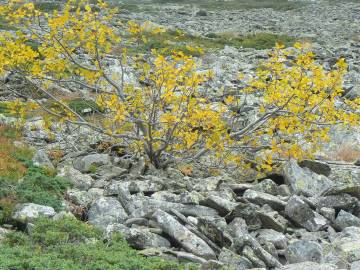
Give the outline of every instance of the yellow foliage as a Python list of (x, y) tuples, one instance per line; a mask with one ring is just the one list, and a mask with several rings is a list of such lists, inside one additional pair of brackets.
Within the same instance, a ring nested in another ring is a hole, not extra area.
[[(18, 1), (12, 1), (7, 5), (0, 6), (0, 16), (15, 23), (20, 30), (15, 33), (3, 32), (0, 36), (0, 75), (9, 71), (21, 73), (57, 104), (56, 108), (48, 110), (47, 124), (56, 121), (85, 125), (110, 136), (122, 143), (126, 143), (133, 151), (145, 153), (154, 165), (160, 167), (166, 159), (196, 160), (203, 153), (211, 151), (214, 158), (226, 164), (236, 164), (248, 167), (254, 162), (259, 163), (258, 170), (271, 170), (273, 161), (277, 158), (290, 157), (300, 158), (313, 154), (321, 142), (328, 140), (329, 126), (337, 124), (359, 126), (359, 100), (347, 101), (341, 106), (337, 105), (342, 93), (342, 81), (347, 68), (345, 59), (341, 59), (331, 70), (325, 70), (315, 59), (307, 44), (296, 43), (291, 51), (278, 44), (270, 54), (268, 60), (261, 65), (256, 76), (245, 89), (233, 96), (227, 95), (223, 103), (213, 103), (200, 89), (206, 81), (212, 79), (213, 71), (197, 72), (199, 67), (195, 59), (180, 52), (173, 52), (172, 56), (165, 56), (154, 50), (149, 59), (132, 57), (132, 64), (137, 70), (141, 84), (127, 85), (122, 78), (113, 78), (106, 68), (109, 55), (122, 46), (125, 39), (130, 36), (125, 44), (147, 42), (146, 36), (161, 34), (165, 29), (147, 23), (140, 25), (130, 20), (126, 26), (114, 18), (115, 10), (109, 9), (103, 1), (98, 2), (99, 9), (95, 9), (85, 1), (69, 0), (62, 12), (44, 13), (35, 9), (31, 2), (19, 6)], [(103, 113), (97, 118), (87, 119), (72, 110), (66, 104), (49, 93), (48, 88), (52, 84), (66, 85), (69, 81), (94, 91), (96, 101)], [(242, 104), (238, 97), (246, 93), (263, 96), (258, 109), (259, 116), (257, 120), (240, 129), (233, 125), (240, 118), (231, 108)], [(20, 118), (24, 118), (31, 106), (23, 106), (17, 101), (11, 105)], [(115, 56), (124, 68), (129, 55), (125, 49), (120, 49)], [(201, 48), (187, 46), (187, 50), (202, 52)], [(28, 45), (29, 40), (40, 45), (35, 49)], [(244, 79), (244, 75), (239, 75), (240, 80)], [(125, 30), (129, 34), (121, 36)]]

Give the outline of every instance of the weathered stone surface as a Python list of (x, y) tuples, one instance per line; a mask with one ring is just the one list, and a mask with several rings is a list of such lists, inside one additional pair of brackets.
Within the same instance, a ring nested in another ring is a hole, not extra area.
[(249, 230), (256, 230), (261, 228), (261, 221), (258, 216), (257, 211), (260, 210), (259, 206), (250, 203), (238, 203), (238, 204), (235, 208), (230, 215), (231, 218), (234, 218), (239, 217), (244, 219), (245, 220)]
[(172, 255), (176, 255), (176, 257), (179, 262), (186, 263), (202, 264), (207, 262), (207, 260), (203, 258), (196, 256), (193, 254), (187, 252), (179, 251), (172, 251), (168, 253), (171, 253)]
[(250, 188), (251, 189), (265, 193), (270, 194), (275, 196), (278, 195), (278, 186), (275, 182), (270, 179), (264, 179), (259, 183)]
[(119, 201), (114, 198), (110, 197), (102, 197), (93, 202), (88, 212), (88, 222), (93, 225), (105, 229), (109, 224), (116, 223), (120, 223), (124, 222), (127, 218), (127, 214), (122, 206)]
[(336, 270), (338, 269), (336, 265), (330, 264), (321, 264), (314, 262), (300, 262), (302, 263), (298, 263), (286, 265), (280, 268), (280, 270)]
[(322, 248), (319, 244), (313, 241), (303, 240), (298, 240), (300, 241), (296, 241), (289, 244), (286, 250), (285, 255), (288, 263), (292, 263), (309, 262), (307, 261), (315, 262), (319, 263), (322, 262), (323, 253)]
[(331, 172), (331, 168), (327, 163), (313, 160), (301, 160), (303, 161), (299, 162), (299, 166), (303, 168), (305, 167), (309, 169), (317, 174), (326, 175), (324, 176), (329, 176)]
[(353, 208), (356, 204), (358, 200), (355, 198), (347, 194), (340, 194), (338, 195), (331, 195), (323, 197), (320, 198), (317, 204), (318, 208), (326, 207), (333, 208), (337, 210), (348, 210)]
[(205, 200), (200, 202), (202, 206), (203, 205), (212, 208), (218, 211), (218, 213), (222, 216), (224, 216), (231, 212), (236, 206), (237, 204), (233, 202), (227, 200), (218, 196), (213, 195), (209, 195)]
[(71, 166), (65, 166), (60, 169), (60, 170), (58, 174), (59, 177), (62, 177), (67, 179), (70, 180), (73, 185), (73, 187), (78, 189), (81, 190), (87, 190), (91, 187), (94, 180), (93, 179), (90, 175), (84, 174), (80, 172), (81, 171), (75, 169)]
[(253, 249), (247, 245), (243, 248), (242, 253), (255, 267), (260, 268), (266, 268), (266, 264), (259, 258), (256, 255)]
[(201, 178), (191, 179), (191, 180), (188, 184), (188, 190), (193, 190), (201, 192), (210, 191), (216, 190), (220, 182), (223, 180), (221, 176), (213, 176), (215, 177)]
[(346, 184), (348, 185), (343, 185), (332, 187), (326, 190), (322, 193), (322, 196), (334, 195), (346, 193), (351, 195), (357, 198), (358, 199), (360, 199), (360, 184)]
[(335, 185), (334, 183), (324, 175), (319, 175), (313, 172), (309, 169), (300, 167), (295, 160), (290, 160), (284, 167), (283, 172), (286, 182), (290, 187), (293, 192), (298, 195), (313, 196), (318, 196), (326, 190)]
[(108, 196), (118, 195), (119, 193), (119, 189), (127, 190), (128, 191), (133, 194), (138, 193), (143, 193), (150, 194), (163, 190), (164, 186), (162, 179), (158, 178), (157, 178), (153, 180), (135, 181), (124, 181), (112, 180), (105, 188), (105, 194)]
[(73, 165), (74, 165), (74, 168), (84, 173), (85, 172), (89, 172), (93, 166), (98, 166), (110, 164), (110, 156), (106, 154), (92, 154), (82, 157), (76, 159)]
[(161, 210), (156, 210), (152, 216), (152, 218), (156, 221), (158, 225), (164, 232), (164, 233), (168, 235), (187, 251), (192, 253), (200, 257), (207, 259), (215, 259), (216, 257), (214, 251), (201, 239), (195, 235), (180, 223), (173, 217), (165, 212)]
[(230, 247), (232, 243), (232, 239), (230, 235), (225, 231), (226, 229), (226, 222), (221, 220), (217, 220), (213, 218), (209, 217), (200, 217), (198, 220), (197, 227), (201, 233), (202, 232), (205, 235), (216, 244), (220, 247), (225, 247), (229, 248)]
[(70, 189), (66, 191), (66, 196), (67, 200), (68, 200), (75, 204), (75, 205), (87, 207), (92, 201), (92, 199), (87, 192), (88, 191), (83, 191), (75, 189)]
[(326, 207), (323, 207), (319, 209), (319, 213), (323, 216), (329, 220), (333, 222), (335, 220), (335, 216), (336, 212), (335, 209)]
[(151, 195), (151, 198), (155, 199), (155, 200), (171, 202), (178, 203), (180, 201), (179, 196), (179, 195), (172, 193), (168, 191), (158, 191)]
[(248, 233), (248, 230), (246, 222), (244, 219), (237, 217), (236, 217), (228, 224), (227, 228), (227, 232), (234, 238), (241, 238), (243, 235)]
[(258, 211), (257, 214), (261, 222), (263, 228), (268, 229), (273, 229), (276, 231), (280, 232), (284, 232), (288, 226), (288, 221), (281, 215), (277, 212), (276, 211), (268, 212), (262, 211)]
[(256, 232), (258, 233), (257, 238), (260, 243), (265, 243), (269, 242), (273, 244), (278, 249), (285, 249), (287, 246), (287, 241), (288, 241), (285, 235), (284, 234), (271, 229), (263, 229)]
[(220, 253), (218, 259), (221, 262), (225, 265), (232, 268), (232, 269), (239, 270), (246, 270), (252, 267), (252, 263), (246, 258), (235, 253), (228, 249), (224, 248), (223, 248)]
[(263, 205), (267, 204), (276, 210), (282, 210), (285, 208), (286, 202), (283, 201), (277, 197), (272, 195), (257, 191), (248, 189), (250, 190), (245, 191), (243, 197), (254, 204)]
[(45, 167), (53, 169), (55, 168), (47, 154), (44, 150), (38, 150), (33, 157), (32, 162), (33, 160), (34, 165), (42, 167)]
[(25, 203), (18, 206), (18, 210), (16, 210), (12, 217), (15, 220), (19, 222), (25, 223), (34, 221), (37, 218), (42, 216), (45, 217), (52, 217), (56, 214), (55, 210), (51, 207), (32, 203)]
[(170, 211), (171, 209), (175, 209), (181, 213), (186, 216), (218, 216), (217, 211), (211, 208), (203, 206), (197, 205), (187, 205), (176, 203), (161, 201), (155, 200), (148, 197), (138, 197), (129, 202), (131, 206), (131, 217), (142, 217), (151, 216), (156, 210), (160, 209), (164, 211)]
[(341, 210), (335, 220), (334, 223), (335, 228), (341, 231), (347, 227), (356, 226), (356, 227), (360, 227), (360, 218), (357, 217), (345, 211)]
[(165, 238), (157, 234), (151, 232), (146, 228), (139, 229), (141, 228), (129, 228), (121, 224), (111, 224), (106, 227), (105, 232), (108, 237), (112, 234), (117, 232), (121, 233), (124, 238), (129, 244), (133, 248), (142, 250), (148, 248), (155, 247), (160, 247), (169, 248), (171, 245), (169, 241)]
[(293, 195), (289, 200), (286, 206), (285, 211), (286, 216), (290, 218), (294, 222), (298, 225), (301, 226), (310, 231), (317, 231), (322, 229), (329, 223), (326, 219), (317, 213), (312, 210), (299, 196)]

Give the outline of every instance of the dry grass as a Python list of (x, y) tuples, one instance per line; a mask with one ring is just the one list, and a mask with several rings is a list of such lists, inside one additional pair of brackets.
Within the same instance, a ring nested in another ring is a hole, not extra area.
[(332, 160), (339, 160), (347, 162), (353, 162), (359, 159), (360, 159), (360, 148), (357, 146), (353, 144), (342, 144), (337, 151), (333, 152), (329, 155), (329, 158)]
[(13, 142), (17, 139), (19, 139), (20, 133), (17, 129), (7, 126), (0, 126), (0, 178), (5, 178), (12, 181), (16, 181), (25, 175), (27, 168), (16, 158), (18, 157), (29, 158), (32, 154), (31, 150), (27, 148), (20, 147), (16, 147)]

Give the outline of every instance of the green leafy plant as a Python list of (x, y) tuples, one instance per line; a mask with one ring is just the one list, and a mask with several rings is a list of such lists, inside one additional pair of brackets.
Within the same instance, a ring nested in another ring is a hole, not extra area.
[(70, 182), (62, 178), (56, 177), (52, 177), (47, 175), (45, 170), (39, 167), (32, 166), (28, 170), (22, 181), (17, 185), (15, 193), (18, 200), (22, 202), (30, 202), (38, 204), (47, 205), (52, 207), (56, 210), (62, 210), (62, 204), (63, 196), (67, 188), (71, 186)]
[[(106, 242), (101, 239), (101, 235), (96, 229), (77, 220), (72, 218), (65, 218), (61, 220), (39, 219), (35, 222), (34, 230), (29, 236), (18, 232), (8, 234), (0, 255), (0, 269), (7, 269), (26, 270), (30, 269), (43, 270), (98, 270), (102, 269), (113, 270), (177, 270), (185, 269), (185, 266), (169, 261), (165, 261), (159, 258), (146, 258), (138, 255), (136, 251), (130, 248), (120, 235), (115, 235), (111, 240)], [(190, 270), (196, 268), (192, 266), (186, 268)]]

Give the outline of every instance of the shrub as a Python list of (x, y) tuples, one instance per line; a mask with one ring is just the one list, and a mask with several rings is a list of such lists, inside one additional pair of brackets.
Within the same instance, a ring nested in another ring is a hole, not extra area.
[[(109, 60), (109, 54), (116, 49), (120, 66), (127, 65), (128, 51), (123, 48), (150, 43), (149, 36), (160, 36), (165, 38), (173, 33), (164, 33), (164, 29), (151, 24), (141, 26), (132, 21), (113, 27), (114, 11), (108, 8), (106, 3), (99, 1), (95, 10), (89, 3), (77, 9), (75, 1), (68, 1), (62, 13), (55, 12), (49, 16), (36, 12), (33, 3), (27, 3), (14, 10), (14, 5), (4, 6), (0, 9), (0, 15), (7, 16), (18, 22), (24, 34), (8, 35), (0, 41), (0, 74), (6, 70), (24, 73), (35, 81), (43, 82), (37, 85), (38, 90), (47, 93), (45, 77), (71, 89), (74, 83), (96, 91), (96, 103), (105, 112), (98, 117), (86, 118), (75, 108), (70, 108), (61, 100), (55, 100), (61, 109), (50, 112), (47, 122), (57, 121), (90, 127), (95, 131), (112, 137), (118, 144), (126, 144), (134, 155), (145, 155), (150, 163), (159, 168), (165, 167), (171, 162), (186, 162), (197, 161), (205, 153), (212, 153), (211, 160), (223, 165), (251, 167), (254, 163), (259, 171), (272, 170), (273, 160), (283, 157), (301, 158), (312, 155), (318, 148), (321, 141), (328, 140), (329, 126), (337, 124), (358, 126), (360, 116), (355, 112), (359, 107), (359, 100), (345, 100), (343, 108), (336, 105), (343, 94), (342, 81), (347, 69), (346, 59), (340, 59), (329, 71), (318, 63), (307, 45), (296, 43), (290, 51), (278, 44), (269, 54), (269, 59), (263, 63), (252, 80), (244, 80), (245, 87), (234, 93), (219, 90), (218, 102), (207, 94), (206, 83), (214, 77), (211, 71), (199, 72), (198, 61), (177, 48), (169, 55), (167, 47), (152, 51), (152, 55), (148, 57), (133, 56), (137, 79), (140, 84), (127, 84), (122, 76), (115, 77), (105, 68)], [(34, 14), (40, 14), (50, 33), (39, 38), (42, 42), (39, 50), (42, 56), (25, 44)], [(271, 46), (282, 38), (269, 34), (258, 34), (248, 37), (229, 37), (227, 43), (248, 47), (263, 48)], [(253, 112), (258, 118), (247, 123), (245, 127), (234, 124), (242, 121), (243, 102), (240, 98), (250, 94), (261, 98)], [(191, 46), (185, 46), (188, 51), (195, 53), (201, 51)], [(78, 54), (80, 50), (87, 60), (82, 61)], [(180, 35), (179, 40), (188, 39), (189, 35)], [(289, 42), (291, 38), (283, 36), (283, 43)], [(9, 61), (7, 55), (17, 56)], [(163, 46), (155, 41), (154, 46)], [(24, 108), (20, 115), (26, 114)], [(219, 38), (219, 44), (224, 45)]]
[(52, 207), (58, 211), (62, 209), (63, 196), (67, 188), (71, 186), (70, 182), (64, 179), (47, 175), (45, 169), (40, 168), (33, 166), (28, 169), (28, 171), (22, 180), (16, 187), (15, 192), (18, 202), (29, 202), (43, 205), (47, 205)]
[[(30, 269), (43, 270), (97, 270), (101, 269), (116, 270), (178, 270), (185, 269), (183, 265), (180, 265), (174, 262), (165, 261), (159, 258), (146, 258), (138, 255), (134, 249), (133, 251), (119, 235), (115, 235), (108, 243), (101, 240), (101, 234), (92, 227), (72, 218), (66, 218), (62, 220), (40, 219), (35, 222), (34, 230), (29, 236), (22, 233), (10, 233), (1, 249), (0, 258), (0, 269), (7, 269), (26, 270)], [(195, 267), (190, 267), (186, 269), (195, 269)]]

